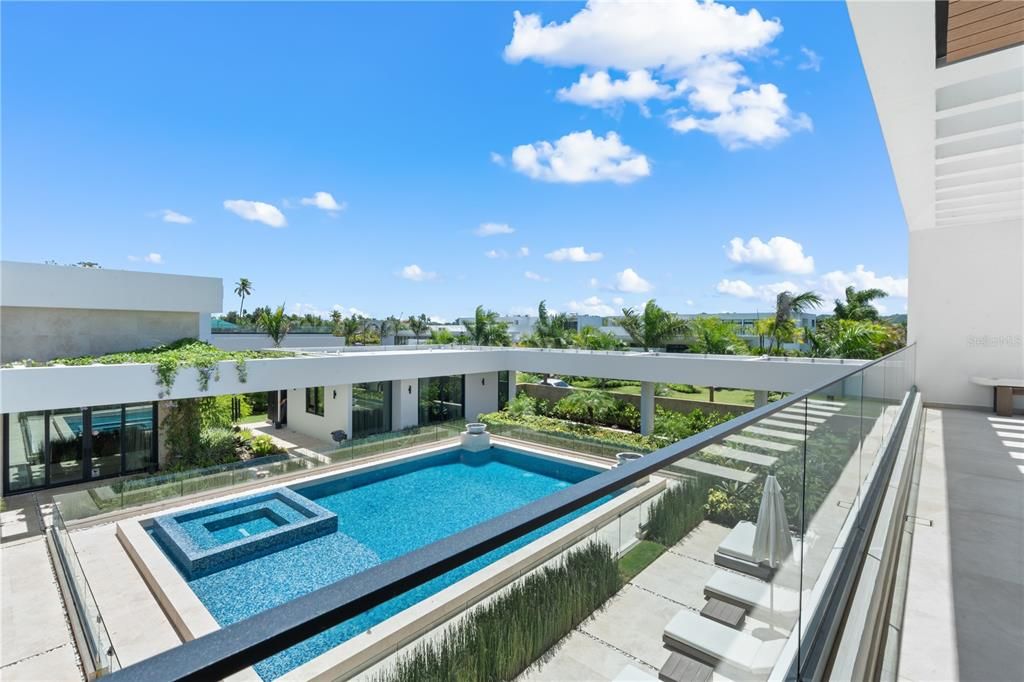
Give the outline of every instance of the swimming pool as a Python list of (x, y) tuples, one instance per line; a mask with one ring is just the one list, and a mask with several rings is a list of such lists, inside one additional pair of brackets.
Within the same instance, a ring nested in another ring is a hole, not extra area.
[[(307, 541), (249, 558), (243, 553), (237, 561), (213, 572), (190, 578), (180, 564), (175, 564), (197, 597), (221, 626), (226, 626), (536, 500), (599, 473), (600, 468), (494, 446), (482, 456), (456, 448), (387, 465), (284, 488), (337, 518), (336, 530)], [(263, 679), (274, 679), (305, 663), (610, 499), (606, 498), (549, 525), (254, 666)], [(241, 535), (256, 539), (285, 527), (279, 522), (267, 523), (255, 512), (256, 496), (157, 518), (156, 522), (183, 517), (187, 532), (210, 547), (219, 543), (242, 544)], [(151, 530), (151, 535), (173, 562), (176, 554)], [(218, 520), (234, 516), (244, 520), (222, 527)], [(206, 531), (188, 530), (198, 521)], [(249, 530), (237, 536), (231, 532), (236, 527)]]

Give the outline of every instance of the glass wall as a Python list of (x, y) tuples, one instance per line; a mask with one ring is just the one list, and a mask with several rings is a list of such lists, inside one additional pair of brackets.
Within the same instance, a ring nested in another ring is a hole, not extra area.
[(46, 482), (45, 459), (45, 413), (40, 411), (34, 412), (14, 413), (6, 416), (4, 427), (6, 475), (9, 490), (13, 491), (44, 486)]
[(10, 493), (141, 471), (154, 467), (156, 462), (156, 408), (154, 402), (124, 405), (108, 405), (4, 415), (3, 445), (4, 467), (4, 492)]
[(155, 450), (155, 433), (154, 407), (150, 402), (124, 405), (124, 425), (122, 447), (124, 454), (124, 473), (144, 470), (156, 467)]
[(118, 474), (121, 470), (121, 453), (123, 406), (119, 404), (94, 407), (86, 411), (91, 413), (91, 425), (92, 453), (90, 469), (90, 476), (95, 478)]
[(352, 438), (358, 438), (390, 431), (391, 423), (392, 400), (391, 389), (392, 385), (390, 381), (356, 384), (352, 388)]
[(462, 419), (464, 415), (464, 375), (445, 376), (424, 378), (419, 378), (419, 424), (424, 425), (456, 419)]
[(501, 410), (505, 407), (509, 400), (509, 391), (510, 371), (500, 371), (498, 374), (498, 410)]
[(50, 411), (48, 424), (49, 454), (49, 484), (54, 485), (83, 479), (83, 444), (88, 414), (78, 408)]

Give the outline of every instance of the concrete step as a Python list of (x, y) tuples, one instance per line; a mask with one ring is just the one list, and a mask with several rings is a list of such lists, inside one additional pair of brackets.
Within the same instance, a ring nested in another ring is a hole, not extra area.
[(757, 424), (761, 426), (769, 426), (779, 428), (786, 428), (802, 431), (806, 428), (807, 432), (813, 432), (817, 427), (816, 425), (812, 424), (805, 425), (802, 421), (787, 421), (772, 419), (763, 419)]
[(671, 466), (691, 471), (695, 473), (736, 481), (742, 483), (748, 483), (757, 478), (757, 473), (742, 471), (723, 466), (700, 461), (689, 458), (684, 458)]
[(847, 404), (844, 402), (828, 401), (824, 400), (808, 398), (807, 403), (818, 406), (824, 409), (832, 409), (838, 411)]
[(716, 444), (712, 444), (701, 451), (706, 453), (752, 464), (759, 466), (771, 466), (777, 461), (777, 457), (732, 448)]
[[(834, 416), (835, 412), (817, 409), (809, 406), (806, 409), (806, 414), (813, 416), (826, 418)], [(798, 414), (803, 415), (805, 412), (805, 408), (801, 405), (796, 405), (781, 411), (785, 413)]]
[[(805, 420), (804, 414), (791, 413), (786, 411), (782, 411), (772, 415), (771, 419), (782, 419), (791, 420), (803, 424)], [(822, 424), (826, 422), (828, 418), (807, 416), (806, 421), (812, 424)]]
[(735, 443), (777, 452), (788, 452), (793, 450), (795, 446), (788, 444), (777, 443), (760, 439), (747, 437), (740, 435), (733, 435), (726, 438), (726, 442)]
[(761, 436), (766, 436), (790, 441), (803, 442), (804, 438), (803, 433), (795, 433), (791, 431), (784, 431), (776, 429), (766, 428), (759, 426), (751, 426), (742, 431), (743, 434), (753, 434)]

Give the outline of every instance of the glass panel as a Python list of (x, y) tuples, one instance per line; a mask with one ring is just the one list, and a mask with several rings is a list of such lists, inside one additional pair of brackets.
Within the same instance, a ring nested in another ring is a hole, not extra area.
[(464, 418), (464, 399), (463, 395), (464, 383), (463, 374), (419, 379), (419, 423), (422, 425)]
[(45, 485), (45, 430), (44, 412), (13, 413), (9, 415), (7, 439), (9, 447), (8, 486), (11, 491), (26, 489)]
[(95, 406), (91, 411), (92, 454), (91, 463), (91, 476), (95, 478), (118, 474), (121, 470), (122, 405)]
[(52, 410), (49, 420), (49, 450), (50, 484), (58, 484), (83, 479), (83, 437), (82, 428), (83, 412), (79, 409)]
[(370, 383), (354, 384), (352, 388), (352, 438), (359, 438), (370, 435), (391, 431), (391, 382), (372, 382)]
[(324, 387), (311, 387), (305, 389), (306, 405), (306, 412), (313, 415), (324, 416)]
[(145, 470), (151, 465), (153, 452), (154, 424), (154, 409), (151, 403), (125, 405), (125, 429), (124, 434), (125, 472)]
[(509, 400), (509, 387), (510, 375), (509, 371), (502, 371), (498, 373), (498, 409), (500, 410), (505, 407)]

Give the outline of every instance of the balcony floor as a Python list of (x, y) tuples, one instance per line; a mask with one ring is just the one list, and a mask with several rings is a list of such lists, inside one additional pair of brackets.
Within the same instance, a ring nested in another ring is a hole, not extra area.
[(927, 409), (925, 447), (916, 516), (898, 678), (914, 682), (949, 680), (1024, 680), (1024, 418), (1001, 418), (975, 411)]

